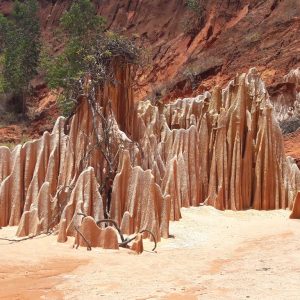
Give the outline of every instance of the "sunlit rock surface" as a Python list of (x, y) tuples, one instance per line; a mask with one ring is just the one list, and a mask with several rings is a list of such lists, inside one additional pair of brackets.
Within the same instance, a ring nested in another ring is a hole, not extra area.
[[(115, 134), (110, 141), (109, 153), (119, 165), (112, 186), (110, 215), (121, 227), (125, 234), (133, 234), (145, 229), (150, 230), (159, 242), (161, 237), (167, 238), (169, 234), (169, 221), (181, 219), (180, 208), (205, 204), (221, 209), (243, 210), (251, 208), (264, 210), (286, 208), (293, 209), (293, 216), (299, 215), (299, 201), (294, 201), (300, 188), (300, 172), (292, 159), (285, 157), (281, 132), (273, 113), (273, 108), (263, 82), (255, 69), (251, 69), (248, 74), (243, 74), (230, 81), (226, 89), (222, 90), (216, 87), (212, 93), (206, 93), (195, 98), (180, 99), (168, 105), (156, 107), (147, 102), (140, 102), (135, 105), (132, 98), (129, 66), (123, 66), (118, 73), (124, 84), (105, 86), (97, 92), (95, 109), (87, 96), (83, 95), (76, 112), (68, 124), (63, 118), (58, 119), (52, 133), (45, 133), (41, 139), (18, 146), (12, 151), (5, 147), (0, 147), (0, 226), (19, 225), (17, 235), (21, 236), (45, 232), (58, 228), (58, 241), (63, 242), (70, 236), (75, 236), (77, 245), (88, 246), (75, 227), (87, 237), (92, 246), (117, 249), (117, 232), (112, 228), (97, 227), (97, 222), (104, 218), (106, 208), (100, 191), (110, 165), (98, 145), (104, 135), (103, 125), (96, 116), (96, 112), (102, 112), (110, 123)], [(105, 111), (107, 98), (111, 100), (112, 116)], [(143, 251), (139, 235), (134, 246), (138, 252)]]

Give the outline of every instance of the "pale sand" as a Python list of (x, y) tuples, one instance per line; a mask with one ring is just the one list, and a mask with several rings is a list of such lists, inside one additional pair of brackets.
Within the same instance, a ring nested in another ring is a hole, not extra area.
[[(72, 249), (73, 238), (64, 244), (57, 244), (55, 236), (41, 237), (19, 243), (10, 244), (0, 240), (0, 299), (175, 299), (300, 299), (300, 220), (288, 220), (289, 211), (275, 211), (261, 212), (252, 210), (241, 212), (222, 212), (209, 207), (182, 209), (183, 220), (171, 223), (170, 234), (175, 236), (158, 244), (157, 253), (145, 252), (141, 255), (134, 255), (128, 250), (113, 251), (94, 249), (90, 252), (84, 248)], [(0, 229), (0, 237), (13, 237), (17, 227)], [(145, 244), (145, 249), (151, 249), (152, 245), (148, 240)]]

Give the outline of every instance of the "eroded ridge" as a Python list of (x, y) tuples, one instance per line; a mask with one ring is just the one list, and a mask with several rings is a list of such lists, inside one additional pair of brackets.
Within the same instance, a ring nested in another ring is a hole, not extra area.
[(146, 155), (141, 164), (145, 168), (150, 168), (162, 190), (164, 194), (171, 194), (172, 204), (171, 213), (179, 217), (179, 207), (194, 205), (204, 202), (217, 208), (239, 210), (251, 208), (260, 209), (268, 209), (291, 208), (299, 186), (299, 171), (291, 158), (285, 159), (281, 131), (272, 113), (273, 109), (264, 85), (256, 70), (252, 69), (249, 73), (238, 76), (222, 91), (216, 87), (212, 93), (207, 93), (195, 98), (181, 99), (163, 108), (162, 112), (148, 103), (140, 103), (137, 116), (137, 123), (135, 135), (144, 146), (143, 151)]
[[(207, 92), (195, 98), (180, 99), (168, 105), (153, 106), (147, 101), (134, 105), (131, 88), (130, 66), (124, 66), (116, 73), (123, 84), (107, 84), (97, 90), (89, 90), (81, 96), (79, 104), (70, 122), (59, 117), (51, 134), (45, 133), (41, 139), (18, 146), (12, 151), (5, 147), (0, 147), (0, 226), (19, 225), (17, 236), (42, 233), (54, 229), (58, 229), (58, 241), (63, 242), (70, 236), (75, 236), (77, 245), (87, 245), (86, 236), (90, 245), (118, 249), (118, 234), (115, 228), (97, 223), (108, 215), (118, 224), (124, 234), (129, 235), (148, 229), (153, 234), (158, 242), (161, 237), (167, 238), (169, 234), (169, 221), (181, 219), (180, 208), (205, 204), (221, 209), (241, 210), (246, 209), (293, 209), (292, 217), (299, 217), (299, 196), (295, 199), (300, 188), (300, 172), (293, 159), (285, 157), (281, 132), (273, 113), (273, 108), (264, 84), (255, 69), (236, 77), (224, 90), (216, 87), (211, 94)], [(149, 236), (146, 230), (136, 240)], [(102, 193), (107, 187), (112, 189), (110, 193)]]

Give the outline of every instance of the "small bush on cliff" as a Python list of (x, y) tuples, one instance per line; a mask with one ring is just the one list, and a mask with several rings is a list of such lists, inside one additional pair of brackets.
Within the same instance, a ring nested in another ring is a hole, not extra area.
[(125, 58), (124, 60), (133, 62), (137, 60), (139, 53), (137, 48), (131, 40), (112, 32), (105, 32), (105, 21), (102, 17), (95, 14), (95, 6), (88, 0), (77, 0), (71, 7), (62, 17), (60, 21), (60, 27), (66, 41), (66, 45), (64, 51), (58, 56), (49, 59), (49, 54), (45, 55), (42, 63), (43, 67), (46, 71), (46, 76), (48, 84), (51, 88), (63, 88), (64, 94), (59, 97), (58, 104), (61, 111), (64, 115), (69, 115), (73, 110), (77, 100), (78, 95), (81, 93), (86, 81), (100, 82), (106, 80), (113, 79), (112, 76), (110, 61), (116, 56)]
[(293, 117), (286, 120), (280, 122), (279, 124), (283, 134), (287, 134), (292, 133), (296, 131), (300, 128), (300, 116), (293, 116)]
[(199, 0), (187, 0), (186, 3), (188, 9), (192, 11), (198, 15), (200, 15), (202, 12), (202, 8), (200, 3)]
[(206, 13), (205, 6), (202, 2), (202, 0), (186, 0), (186, 6), (188, 10), (188, 12), (184, 19), (182, 23), (183, 30), (185, 34), (191, 35), (194, 36), (201, 30), (203, 26), (205, 21), (205, 17)]
[(3, 69), (3, 55), (0, 54), (0, 94), (4, 93), (4, 84)]
[(36, 0), (29, 0), (22, 3), (16, 1), (14, 7), (12, 15), (10, 19), (0, 16), (0, 41), (2, 42), (0, 51), (2, 51), (3, 59), (1, 71), (2, 79), (2, 89), (6, 92), (14, 93), (14, 98), (16, 102), (16, 108), (22, 108), (23, 114), (25, 111), (26, 97), (28, 93), (30, 82), (37, 73), (40, 50), (40, 34), (39, 21), (37, 15), (38, 5)]

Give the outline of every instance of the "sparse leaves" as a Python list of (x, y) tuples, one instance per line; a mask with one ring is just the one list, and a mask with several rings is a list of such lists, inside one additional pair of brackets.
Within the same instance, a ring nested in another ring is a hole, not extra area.
[(200, 6), (199, 0), (186, 0), (186, 4), (188, 9), (199, 15), (200, 14), (202, 9), (201, 8), (201, 4)]
[(24, 100), (24, 95), (28, 90), (29, 84), (32, 78), (36, 75), (38, 65), (40, 49), (40, 34), (39, 21), (37, 15), (37, 10), (38, 8), (36, 0), (29, 0), (23, 3), (17, 2), (16, 0), (11, 20), (9, 20), (0, 14), (0, 38), (2, 47), (0, 50), (3, 54), (1, 71), (2, 77), (2, 90), (8, 92), (12, 92), (22, 100)]
[(294, 116), (290, 118), (279, 122), (279, 124), (283, 134), (288, 134), (294, 132), (300, 128), (300, 116)]
[(90, 78), (91, 83), (96, 85), (108, 80), (113, 80), (113, 75), (111, 61), (114, 57), (122, 58), (123, 62), (137, 63), (139, 56), (139, 50), (132, 41), (111, 31), (104, 31), (104, 26), (105, 22), (103, 18), (95, 14), (95, 9), (92, 3), (88, 0), (78, 0), (71, 7), (69, 11), (64, 14), (60, 22), (62, 31), (66, 39), (66, 43), (64, 52), (58, 56), (49, 59), (49, 53), (43, 56), (42, 63), (43, 67), (46, 71), (46, 77), (50, 88), (64, 88), (64, 101), (59, 102), (66, 107), (61, 110), (65, 115), (69, 115), (72, 111), (76, 103), (77, 98), (81, 91), (84, 78)]
[(105, 22), (104, 18), (95, 14), (95, 8), (93, 4), (92, 4), (90, 0), (77, 0), (71, 7), (69, 11), (65, 12), (61, 19), (60, 23), (62, 28), (69, 38), (74, 39), (82, 38), (86, 39), (90, 39), (91, 37), (96, 35), (104, 30)]
[(184, 19), (182, 23), (183, 31), (187, 34), (194, 36), (200, 31), (203, 26), (205, 19), (206, 13), (205, 6), (202, 2), (202, 0), (186, 0), (186, 4), (188, 11), (188, 13)]

